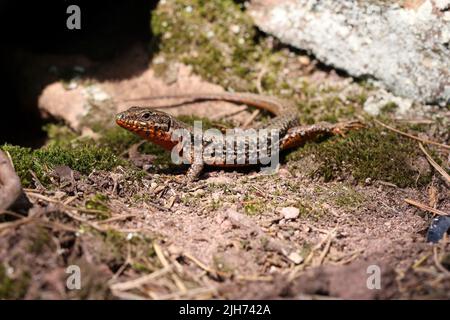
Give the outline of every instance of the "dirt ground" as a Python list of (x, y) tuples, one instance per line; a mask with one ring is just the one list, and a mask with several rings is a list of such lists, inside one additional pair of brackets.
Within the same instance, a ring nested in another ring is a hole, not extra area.
[[(275, 176), (264, 176), (255, 171), (245, 173), (225, 172), (210, 172), (204, 180), (188, 185), (171, 182), (172, 175), (153, 176), (142, 180), (144, 187), (137, 188), (120, 173), (97, 172), (84, 179), (77, 180), (55, 192), (28, 190), (27, 195), (35, 205), (28, 217), (2, 224), (2, 244), (0, 248), (0, 259), (6, 267), (4, 271), (13, 281), (2, 284), (2, 293), (11, 296), (23, 294), (25, 298), (186, 298), (274, 299), (283, 298), (345, 298), (356, 299), (427, 298), (449, 298), (448, 266), (442, 268), (441, 256), (449, 250), (448, 240), (436, 245), (427, 244), (424, 237), (431, 218), (403, 202), (404, 198), (425, 200), (423, 192), (409, 188), (403, 189), (377, 182), (362, 186), (339, 182), (322, 183), (291, 175), (283, 164)], [(96, 217), (101, 211), (77, 210), (80, 199), (64, 190), (76, 190), (84, 194), (101, 193), (108, 196), (110, 213), (107, 220)], [(65, 266), (80, 265), (82, 278), (82, 291), (65, 289)], [(370, 265), (380, 266), (381, 274), (381, 289), (367, 289), (368, 269)], [(310, 208), (286, 218), (281, 209), (292, 206)], [(136, 197), (144, 197), (146, 201), (135, 203)], [(448, 210), (450, 204), (446, 198), (444, 210)]]
[[(265, 175), (257, 168), (238, 170), (207, 170), (198, 182), (180, 183), (177, 178), (184, 175), (186, 167), (162, 166), (159, 152), (144, 152), (135, 142), (119, 150), (107, 145), (124, 162), (109, 169), (94, 169), (86, 173), (73, 169), (81, 159), (76, 158), (71, 168), (64, 160), (56, 165), (39, 167), (45, 179), (31, 169), (43, 154), (37, 155), (23, 173), (32, 175), (24, 191), (33, 206), (25, 216), (10, 211), (0, 217), (0, 298), (15, 299), (300, 299), (450, 299), (450, 241), (447, 234), (438, 244), (426, 243), (426, 237), (433, 215), (407, 203), (404, 199), (412, 199), (445, 212), (450, 212), (450, 192), (441, 175), (430, 166), (416, 143), (405, 138), (397, 141), (413, 147), (414, 155), (399, 159), (389, 148), (357, 154), (367, 163), (374, 159), (397, 162), (390, 166), (373, 162), (392, 171), (393, 176), (406, 175), (397, 183), (382, 172), (354, 170), (355, 164), (336, 156), (340, 162), (330, 162), (330, 154), (306, 147), (304, 152), (284, 155), (275, 175)], [(22, 58), (36, 70), (26, 76), (37, 81), (48, 68), (49, 61), (61, 69), (68, 65), (81, 65), (88, 72), (79, 80), (47, 80), (39, 98), (39, 110), (51, 120), (63, 120), (64, 128), (71, 132), (70, 146), (85, 138), (92, 139), (97, 146), (101, 133), (93, 126), (99, 118), (105, 128), (113, 123), (114, 113), (126, 109), (130, 104), (117, 101), (154, 94), (208, 91), (223, 91), (225, 87), (207, 79), (182, 63), (170, 63), (161, 76), (157, 71), (161, 56), (154, 56), (152, 65), (142, 43), (112, 61), (97, 63), (83, 57), (56, 57), (47, 55)], [(314, 94), (310, 88), (294, 89), (296, 98), (309, 103), (298, 107), (307, 121), (319, 120), (364, 119), (372, 129), (377, 126), (364, 116), (363, 101), (358, 100), (368, 87), (322, 66), (313, 58), (297, 52), (288, 54), (286, 65), (290, 68), (282, 77), (307, 81), (320, 91)], [(398, 124), (424, 122), (427, 129), (409, 128), (414, 135), (447, 143), (449, 137), (447, 122), (435, 119), (448, 119), (448, 109), (429, 106), (418, 106), (408, 114), (387, 113), (386, 117)], [(245, 107), (219, 102), (205, 106), (193, 105), (170, 111), (176, 115), (193, 114), (231, 125), (241, 125), (255, 112)], [(359, 152), (358, 138), (336, 137), (327, 146), (332, 149), (343, 139), (351, 152)], [(71, 276), (70, 265), (80, 268), (81, 288), (71, 289), (68, 285)], [(384, 127), (374, 132), (376, 144), (397, 136)], [(435, 150), (432, 155), (447, 169), (445, 153)], [(255, 81), (257, 87), (263, 86), (264, 72)], [(11, 154), (17, 171), (24, 166)], [(266, 115), (259, 115), (253, 122), (265, 121)], [(334, 163), (327, 168), (319, 167), (324, 163)]]

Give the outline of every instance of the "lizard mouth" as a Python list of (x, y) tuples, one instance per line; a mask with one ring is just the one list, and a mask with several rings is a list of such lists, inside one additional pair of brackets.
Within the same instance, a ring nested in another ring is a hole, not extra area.
[(139, 129), (140, 128), (137, 121), (126, 119), (125, 115), (121, 113), (120, 113), (116, 115), (116, 123), (120, 126), (126, 129), (132, 130), (134, 131)]

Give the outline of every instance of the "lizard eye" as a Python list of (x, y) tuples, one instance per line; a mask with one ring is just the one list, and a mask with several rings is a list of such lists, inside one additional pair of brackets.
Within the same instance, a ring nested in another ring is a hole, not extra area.
[(143, 114), (142, 113), (141, 119), (144, 120), (149, 120), (151, 116), (152, 115), (148, 112), (147, 112)]

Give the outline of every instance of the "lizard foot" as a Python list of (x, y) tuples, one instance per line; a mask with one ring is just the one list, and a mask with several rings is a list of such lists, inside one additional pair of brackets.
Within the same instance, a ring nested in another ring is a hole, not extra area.
[(350, 122), (345, 122), (339, 123), (334, 126), (332, 130), (333, 134), (343, 136), (350, 131), (359, 130), (363, 128), (365, 128), (365, 126), (362, 122), (358, 121), (348, 121)]

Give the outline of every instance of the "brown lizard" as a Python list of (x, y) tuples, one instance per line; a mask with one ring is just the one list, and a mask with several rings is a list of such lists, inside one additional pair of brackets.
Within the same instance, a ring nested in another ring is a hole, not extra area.
[[(333, 124), (329, 123), (321, 123), (310, 125), (300, 125), (298, 112), (294, 105), (286, 101), (272, 97), (247, 93), (198, 93), (192, 94), (157, 96), (139, 99), (126, 100), (131, 101), (171, 99), (182, 99), (182, 104), (204, 101), (218, 100), (246, 104), (269, 112), (275, 115), (266, 125), (257, 127), (258, 129), (277, 130), (278, 134), (277, 146), (280, 151), (298, 147), (322, 135), (341, 135), (350, 130), (356, 130), (362, 128), (363, 124), (357, 121)], [(192, 141), (194, 131), (192, 127), (178, 120), (171, 115), (161, 111), (155, 110), (155, 107), (133, 107), (116, 115), (116, 121), (118, 125), (137, 134), (143, 138), (163, 147), (167, 150), (171, 150), (175, 147), (180, 148), (179, 139), (173, 139), (173, 133), (178, 129), (183, 129), (188, 132)], [(232, 152), (234, 161), (239, 154), (245, 159), (244, 163), (227, 162), (225, 153), (218, 153), (198, 161), (194, 161), (193, 150), (190, 150), (188, 155), (182, 155), (191, 165), (186, 176), (191, 181), (198, 178), (205, 164), (221, 167), (233, 167), (254, 164), (256, 163), (249, 161), (250, 154), (247, 150), (248, 142), (247, 140), (243, 151), (234, 146)], [(203, 147), (207, 147), (213, 140), (202, 141)], [(173, 105), (164, 107), (173, 107)]]

